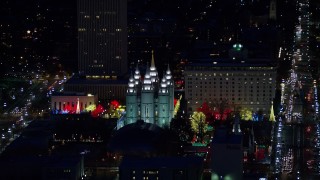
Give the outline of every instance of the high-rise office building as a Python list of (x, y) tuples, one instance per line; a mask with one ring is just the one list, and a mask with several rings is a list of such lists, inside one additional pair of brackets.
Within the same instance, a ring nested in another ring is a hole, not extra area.
[(277, 14), (276, 11), (276, 0), (271, 0), (270, 3), (269, 15), (269, 19), (274, 20), (276, 20), (277, 16), (275, 15)]
[(83, 74), (90, 78), (112, 78), (114, 79), (119, 76), (124, 75), (127, 71), (127, 0), (78, 0), (77, 3), (78, 25), (78, 61), (80, 74)]

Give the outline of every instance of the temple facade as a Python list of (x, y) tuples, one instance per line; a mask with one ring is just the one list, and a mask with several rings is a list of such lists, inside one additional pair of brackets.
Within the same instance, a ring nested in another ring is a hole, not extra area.
[(144, 77), (142, 77), (138, 65), (134, 72), (129, 79), (126, 97), (126, 113), (122, 119), (119, 119), (118, 125), (118, 129), (128, 124), (134, 123), (138, 120), (142, 120), (147, 123), (155, 124), (161, 127), (169, 126), (174, 112), (174, 89), (173, 78), (169, 66), (163, 74), (162, 80), (159, 79), (157, 70), (155, 66), (154, 58), (153, 51), (152, 54), (151, 66), (147, 68)]

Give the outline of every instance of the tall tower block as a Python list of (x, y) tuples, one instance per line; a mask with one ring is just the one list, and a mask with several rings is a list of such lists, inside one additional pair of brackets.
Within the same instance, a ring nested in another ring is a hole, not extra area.
[(269, 17), (270, 20), (276, 20), (277, 18), (277, 16), (276, 9), (277, 11), (276, 6), (276, 0), (271, 0), (270, 2)]
[(114, 78), (123, 75), (127, 72), (128, 65), (127, 64), (127, 0), (77, 0), (78, 40), (78, 60), (79, 72), (89, 77), (100, 78)]

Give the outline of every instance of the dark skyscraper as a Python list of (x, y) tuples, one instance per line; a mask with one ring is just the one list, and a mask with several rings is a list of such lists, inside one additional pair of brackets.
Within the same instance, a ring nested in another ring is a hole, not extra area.
[(112, 78), (123, 75), (127, 72), (127, 17), (127, 0), (77, 0), (78, 16), (78, 54), (79, 72), (89, 77), (98, 78)]

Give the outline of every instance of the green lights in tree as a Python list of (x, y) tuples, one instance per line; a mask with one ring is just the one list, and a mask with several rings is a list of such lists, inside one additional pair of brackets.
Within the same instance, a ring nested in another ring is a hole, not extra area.
[(202, 112), (194, 112), (190, 118), (191, 123), (191, 127), (194, 132), (196, 132), (200, 137), (202, 142), (202, 139), (204, 135), (205, 132), (207, 131), (208, 125), (205, 120), (206, 118), (205, 114)]
[(96, 109), (96, 105), (94, 104), (89, 105), (87, 108), (84, 109), (88, 112), (91, 111), (94, 111)]
[(241, 118), (242, 120), (246, 120), (247, 121), (252, 120), (252, 115), (253, 115), (251, 110), (247, 108), (241, 108), (240, 113)]
[(180, 97), (177, 101), (174, 108), (174, 117), (175, 117), (177, 113), (180, 108), (180, 103), (182, 96), (181, 94)]

